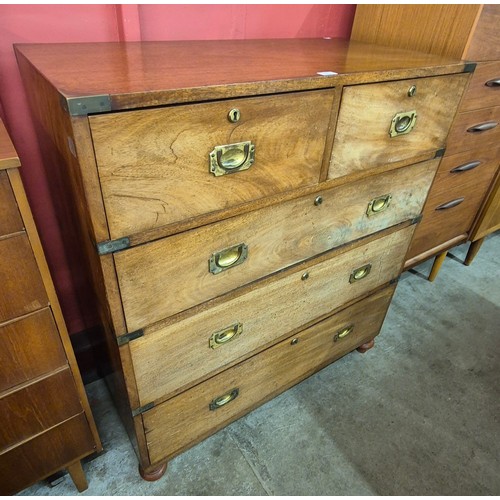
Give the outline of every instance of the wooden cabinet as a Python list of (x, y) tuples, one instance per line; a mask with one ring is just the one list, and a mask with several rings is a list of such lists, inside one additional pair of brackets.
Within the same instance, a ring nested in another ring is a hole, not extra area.
[[(142, 476), (151, 480), (161, 476), (169, 459), (351, 350), (369, 350), (382, 324), (411, 239), (436, 172), (452, 119), (470, 74), (463, 63), (444, 58), (337, 40), (272, 40), (267, 41), (173, 42), (139, 44), (17, 45), (17, 57), (35, 116), (45, 132), (45, 146), (53, 149), (53, 166), (69, 178), (82, 232), (86, 238), (86, 258), (100, 301), (113, 373), (109, 378), (113, 394), (137, 448)], [(109, 62), (96, 72), (94, 60)]]
[[(496, 205), (494, 184), (500, 161), (500, 55), (500, 40), (498, 28), (500, 21), (500, 7), (496, 5), (358, 5), (351, 37), (356, 40), (390, 46), (418, 50), (465, 59), (477, 63), (474, 74), (463, 97), (446, 143), (446, 152), (424, 209), (423, 220), (416, 231), (408, 253), (405, 268), (408, 268), (439, 253), (429, 279), (434, 279), (448, 249), (467, 240), (481, 240), (487, 233), (498, 229), (498, 223), (489, 223), (495, 217), (487, 214)], [(473, 242), (466, 264), (470, 262), (481, 244)], [(489, 192), (492, 198), (488, 200)]]
[(0, 302), (0, 413), (2, 420), (0, 431), (0, 494), (11, 495), (63, 468), (68, 469), (79, 491), (85, 489), (87, 484), (80, 462), (82, 458), (102, 448), (99, 439), (40, 243), (18, 171), (20, 164), (3, 124), (0, 121), (0, 281), (2, 285), (2, 296)]

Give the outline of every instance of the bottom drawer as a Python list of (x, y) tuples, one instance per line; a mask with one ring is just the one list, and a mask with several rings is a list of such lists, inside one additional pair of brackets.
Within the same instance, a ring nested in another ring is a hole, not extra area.
[(151, 463), (157, 463), (169, 458), (200, 441), (232, 421), (300, 381), (329, 363), (354, 349), (377, 335), (381, 327), (395, 287), (389, 286), (317, 324), (192, 388), (142, 415)]
[(5, 452), (0, 455), (0, 495), (10, 495), (27, 487), (39, 480), (44, 478), (92, 452), (95, 448), (92, 435), (85, 415), (82, 413), (20, 445)]

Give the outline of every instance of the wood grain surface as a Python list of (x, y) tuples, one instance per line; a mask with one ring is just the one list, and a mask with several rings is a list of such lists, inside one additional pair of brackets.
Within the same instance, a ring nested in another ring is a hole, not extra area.
[(0, 170), (11, 168), (20, 167), (20, 162), (19, 158), (6, 129), (4, 123), (0, 118)]
[(475, 241), (484, 237), (493, 232), (500, 229), (500, 175), (498, 175), (496, 181), (484, 207), (482, 209), (479, 215), (479, 219), (473, 230), (470, 240)]
[[(362, 180), (239, 216), (117, 253), (114, 257), (128, 330), (133, 331), (284, 268), (323, 252), (413, 218), (420, 214), (439, 161), (433, 160), (372, 177), (369, 182)], [(248, 245), (248, 259), (242, 264), (217, 274), (210, 273), (208, 264), (211, 254), (242, 243)], [(390, 194), (392, 198), (388, 209), (370, 217), (366, 213), (370, 200)], [(323, 202), (315, 206), (315, 200), (319, 195)]]
[(6, 172), (0, 170), (0, 237), (17, 232), (23, 231), (24, 227), (10, 183)]
[[(201, 440), (235, 419), (298, 382), (332, 361), (340, 357), (378, 334), (384, 318), (394, 289), (390, 287), (348, 308), (313, 327), (309, 328), (191, 389), (163, 404), (147, 412), (143, 416), (150, 456), (153, 463), (171, 456)], [(209, 405), (212, 400), (234, 389), (239, 388), (237, 399), (216, 410), (209, 410)], [(347, 337), (334, 341), (335, 334), (351, 324), (354, 330)]]
[[(358, 247), (309, 268), (291, 274), (270, 284), (259, 287), (234, 299), (211, 308), (130, 342), (130, 347), (141, 405), (163, 397), (176, 390), (207, 376), (215, 370), (245, 357), (250, 353), (262, 348), (290, 332), (385, 283), (398, 276), (414, 227), (410, 226), (384, 237)], [(235, 340), (217, 349), (209, 349), (209, 338), (214, 333), (237, 322), (243, 324), (243, 333)], [(364, 280), (353, 283), (348, 282), (353, 270), (369, 263), (373, 266), (370, 273)], [(304, 271), (308, 273), (308, 278), (303, 280)]]
[(472, 60), (483, 61), (496, 60), (500, 59), (499, 31), (500, 21), (500, 5), (494, 3), (490, 5), (483, 5), (481, 13), (473, 34), (470, 44), (466, 53), (466, 57)]
[[(344, 88), (328, 177), (333, 178), (344, 176), (360, 170), (366, 170), (380, 165), (405, 160), (411, 164), (413, 158), (422, 153), (435, 151), (444, 147), (447, 134), (454, 117), (454, 112), (449, 112), (456, 109), (470, 75), (455, 75), (348, 87)], [(417, 115), (415, 127), (408, 134), (390, 137), (389, 132), (392, 120), (397, 113), (415, 111)], [(411, 86), (416, 86), (416, 94), (412, 97), (407, 96)]]
[(491, 80), (496, 80), (500, 81), (500, 61), (495, 61), (491, 62), (486, 62), (478, 64), (462, 100), (460, 104), (460, 112), (468, 111), (495, 106), (500, 106), (500, 86), (486, 86), (485, 83)]

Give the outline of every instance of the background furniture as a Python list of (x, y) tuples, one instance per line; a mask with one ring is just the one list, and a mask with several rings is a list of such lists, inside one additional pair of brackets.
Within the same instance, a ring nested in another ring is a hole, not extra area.
[(128, 44), (17, 45), (15, 51), (42, 141), (53, 150), (50, 165), (68, 179), (85, 243), (89, 269), (98, 295), (113, 372), (109, 378), (117, 405), (136, 445), (143, 477), (150, 480), (161, 477), (169, 459), (351, 350), (370, 348), (383, 322), (409, 243), (433, 179), (453, 116), (470, 74), (464, 63), (440, 57), (337, 40), (320, 39)]
[(20, 162), (4, 126), (0, 120), (0, 280), (2, 287), (0, 306), (0, 413), (2, 420), (0, 431), (0, 494), (10, 495), (66, 467), (79, 491), (88, 488), (80, 459), (102, 449), (100, 442), (40, 242), (23, 187), (18, 168)]
[[(490, 215), (482, 216), (480, 225), (472, 232), (473, 225), (478, 216), (487, 196), (492, 190), (498, 171), (500, 156), (500, 39), (499, 35), (500, 17), (500, 6), (496, 5), (357, 5), (351, 39), (395, 47), (407, 48), (469, 60), (478, 63), (473, 77), (463, 98), (449, 135), (444, 156), (424, 209), (422, 222), (416, 231), (408, 253), (405, 268), (409, 268), (430, 257), (437, 255), (429, 279), (435, 278), (449, 248), (471, 239), (480, 241), (484, 235), (498, 228), (498, 217), (495, 223), (489, 220), (498, 204), (493, 197), (486, 205)], [(475, 243), (471, 251), (470, 262), (474, 251), (478, 250), (480, 243)]]

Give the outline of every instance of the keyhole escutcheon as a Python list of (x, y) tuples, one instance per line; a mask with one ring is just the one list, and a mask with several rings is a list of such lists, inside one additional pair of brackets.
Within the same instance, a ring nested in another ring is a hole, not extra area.
[(241, 116), (240, 110), (236, 108), (234, 108), (230, 110), (228, 114), (228, 118), (230, 122), (234, 123), (239, 121)]

